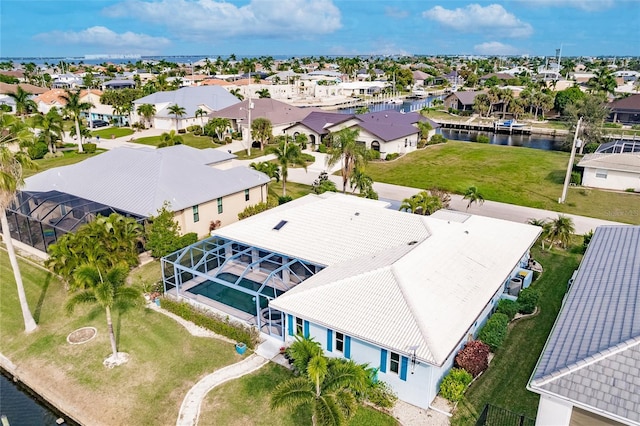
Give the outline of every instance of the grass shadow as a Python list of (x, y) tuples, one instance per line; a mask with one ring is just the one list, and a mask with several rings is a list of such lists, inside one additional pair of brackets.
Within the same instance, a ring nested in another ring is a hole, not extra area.
[(558, 170), (553, 170), (546, 175), (545, 180), (546, 180), (553, 183), (560, 184), (560, 185), (564, 184), (564, 180), (566, 175), (566, 171)]
[(37, 303), (33, 315), (34, 319), (37, 324), (39, 324), (40, 317), (45, 298), (51, 281), (51, 274), (47, 274)]

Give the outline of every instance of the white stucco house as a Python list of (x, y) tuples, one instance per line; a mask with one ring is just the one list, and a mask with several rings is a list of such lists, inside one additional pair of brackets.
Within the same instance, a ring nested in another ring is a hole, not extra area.
[(389, 209), (387, 203), (341, 194), (327, 193), (306, 196), (215, 231), (212, 237), (162, 259), (166, 294), (199, 306), (217, 310), (252, 325), (287, 345), (299, 334), (319, 342), (327, 356), (351, 359), (378, 369), (378, 378), (390, 384), (402, 401), (427, 409), (437, 394), (440, 381), (452, 366), (457, 352), (482, 326), (513, 280), (528, 265), (530, 249), (541, 231), (540, 227), (450, 211), (441, 211), (431, 216), (420, 216)]
[(597, 188), (617, 190), (625, 190), (630, 189), (640, 192), (640, 152), (624, 152), (620, 153), (598, 153), (588, 154), (583, 157), (577, 165), (584, 168), (582, 181), (582, 185)]

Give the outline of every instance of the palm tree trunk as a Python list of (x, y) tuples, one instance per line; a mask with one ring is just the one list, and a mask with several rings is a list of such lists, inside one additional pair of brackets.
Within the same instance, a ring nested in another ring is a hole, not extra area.
[(23, 284), (21, 275), (9, 229), (9, 226), (6, 214), (6, 210), (2, 207), (0, 217), (0, 222), (2, 226), (3, 234), (3, 239), (6, 245), (11, 265), (13, 270), (17, 288), (19, 300), (23, 316), (26, 333), (30, 333), (37, 329), (37, 325), (29, 309)]
[(117, 360), (118, 356), (116, 341), (114, 332), (113, 327), (111, 314), (110, 307), (107, 306), (105, 309), (106, 309), (106, 314), (109, 334), (114, 360)]
[(82, 141), (82, 137), (80, 133), (80, 131), (79, 120), (77, 116), (75, 119), (75, 123), (76, 135), (78, 139), (78, 152), (82, 153), (83, 151)]

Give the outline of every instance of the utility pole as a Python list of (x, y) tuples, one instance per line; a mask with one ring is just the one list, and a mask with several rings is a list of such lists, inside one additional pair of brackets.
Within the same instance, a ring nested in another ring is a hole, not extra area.
[(562, 194), (558, 201), (561, 204), (565, 202), (568, 188), (570, 182), (571, 174), (575, 157), (576, 149), (577, 145), (582, 143), (578, 138), (579, 131), (582, 120), (582, 117), (580, 117), (577, 123), (571, 150), (570, 158), (568, 164)]

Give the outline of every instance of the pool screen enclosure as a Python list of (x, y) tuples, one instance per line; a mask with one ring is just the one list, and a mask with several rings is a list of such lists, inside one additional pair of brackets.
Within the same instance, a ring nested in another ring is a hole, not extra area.
[(217, 236), (213, 236), (165, 257), (161, 259), (164, 288), (165, 292), (176, 297), (199, 301), (205, 298), (249, 315), (260, 331), (266, 324), (269, 333), (284, 337), (281, 329), (283, 317), (279, 311), (271, 310), (268, 305), (270, 301), (322, 270), (324, 266), (229, 239)]

